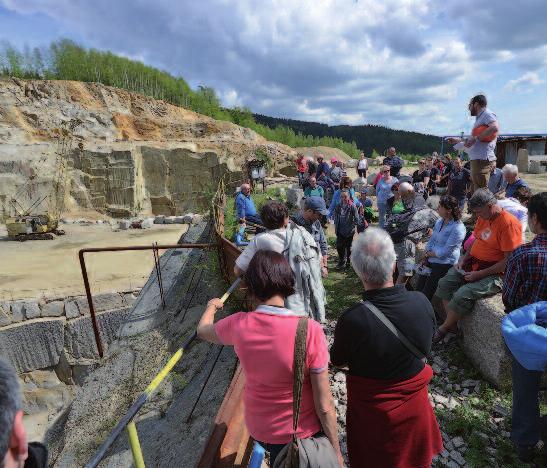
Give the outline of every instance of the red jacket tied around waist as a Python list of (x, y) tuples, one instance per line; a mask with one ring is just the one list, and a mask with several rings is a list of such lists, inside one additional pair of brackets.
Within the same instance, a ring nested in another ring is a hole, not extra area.
[(427, 364), (415, 377), (402, 381), (378, 380), (348, 375), (347, 380), (348, 403), (347, 412), (347, 431), (348, 449), (351, 467), (392, 468), (429, 467), (432, 457), (443, 450), (441, 434), (431, 405), (428, 399), (427, 386), (433, 375), (431, 367)]

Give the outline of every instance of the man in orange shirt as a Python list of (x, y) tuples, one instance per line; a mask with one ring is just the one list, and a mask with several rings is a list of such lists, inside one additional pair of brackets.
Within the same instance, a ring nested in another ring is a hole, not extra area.
[(449, 332), (456, 330), (458, 322), (462, 316), (471, 313), (477, 300), (483, 298), (492, 296), (501, 291), (502, 285), (502, 276), (506, 266), (508, 255), (522, 243), (522, 231), (520, 222), (511, 214), (501, 208), (493, 194), (488, 189), (477, 189), (468, 203), (470, 209), (477, 218), (477, 222), (473, 234), (475, 238), (470, 248), (439, 282), (435, 295), (442, 299), (447, 316), (444, 322), (438, 329), (433, 338), (433, 343), (439, 342)]

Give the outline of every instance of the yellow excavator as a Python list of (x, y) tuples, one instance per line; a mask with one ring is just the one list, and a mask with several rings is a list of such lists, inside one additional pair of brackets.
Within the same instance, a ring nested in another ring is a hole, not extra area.
[[(50, 240), (54, 238), (53, 234), (64, 235), (64, 231), (58, 229), (60, 217), (64, 209), (64, 204), (68, 175), (68, 164), (67, 155), (71, 152), (73, 130), (82, 122), (76, 118), (61, 129), (57, 129), (58, 138), (56, 156), (56, 169), (52, 192), (33, 201), (29, 207), (25, 209), (17, 199), (24, 189), (36, 179), (36, 174), (30, 174), (28, 183), (19, 189), (10, 202), (16, 214), (6, 219), (6, 225), (9, 239), (18, 241), (35, 240)], [(48, 210), (40, 213), (35, 212), (49, 197), (49, 204)]]

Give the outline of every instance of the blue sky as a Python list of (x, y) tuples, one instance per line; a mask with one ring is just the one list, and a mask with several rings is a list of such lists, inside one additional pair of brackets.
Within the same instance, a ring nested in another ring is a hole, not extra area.
[(476, 0), (193, 0), (0, 0), (0, 38), (20, 47), (48, 45), (53, 39), (70, 38), (85, 46), (113, 51), (182, 76), (194, 87), (200, 84), (213, 86), (226, 106), (245, 105), (255, 112), (275, 116), (337, 124), (357, 124), (370, 123), (440, 135), (468, 131), (473, 120), (466, 114), (469, 97), (481, 92), (487, 95), (490, 108), (497, 113), (503, 133), (547, 132), (547, 28), (543, 25), (547, 14), (547, 0), (499, 0), (478, 6)]

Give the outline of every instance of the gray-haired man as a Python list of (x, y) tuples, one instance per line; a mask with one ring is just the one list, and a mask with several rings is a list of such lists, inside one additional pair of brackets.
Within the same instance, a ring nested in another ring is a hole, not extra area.
[(27, 444), (26, 432), (23, 423), (23, 416), (21, 396), (18, 377), (12, 367), (0, 358), (0, 468), (20, 468), (24, 466), (47, 467), (47, 450), (42, 444), (36, 443)]
[(477, 189), (469, 201), (469, 209), (478, 217), (473, 233), (475, 239), (469, 249), (439, 282), (435, 295), (442, 300), (447, 315), (444, 322), (437, 331), (433, 339), (434, 344), (441, 341), (448, 332), (455, 331), (458, 323), (462, 316), (472, 313), (476, 300), (495, 295), (501, 291), (503, 274), (507, 263), (507, 259), (513, 250), (522, 243), (522, 235), (521, 224), (513, 215), (501, 208), (493, 194), (487, 189)]

